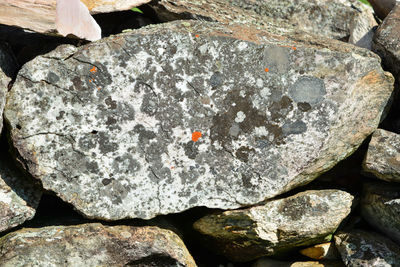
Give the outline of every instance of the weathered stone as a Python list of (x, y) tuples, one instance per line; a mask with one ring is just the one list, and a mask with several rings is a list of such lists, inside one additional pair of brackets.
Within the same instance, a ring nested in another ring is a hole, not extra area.
[(400, 134), (393, 133), (382, 129), (377, 129), (374, 133), (370, 142), (368, 150), (363, 165), (364, 170), (373, 174), (378, 178), (386, 181), (393, 182), (400, 182)]
[(389, 13), (392, 10), (396, 3), (396, 0), (368, 0), (368, 1), (372, 6), (374, 10), (376, 15), (381, 19), (384, 19)]
[(353, 267), (359, 266), (368, 267), (376, 266), (389, 267), (395, 267), (399, 266), (400, 260), (400, 247), (398, 246), (390, 240), (376, 233), (358, 230), (354, 230), (350, 232), (338, 232), (334, 237), (336, 245), (346, 266)]
[(316, 262), (318, 261), (297, 262), (287, 262), (275, 260), (267, 258), (262, 258), (258, 260), (251, 266), (254, 267), (343, 267), (345, 266), (342, 262), (338, 261)]
[(376, 129), (382, 112), (392, 91), (393, 77), (381, 69), (379, 58), (371, 52), (335, 40), (325, 39), (320, 45), (313, 35), (289, 33), (277, 28), (275, 33), (246, 27), (194, 21), (180, 21), (156, 25), (116, 36), (82, 47), (63, 46), (24, 65), (8, 97), (5, 114), (10, 126), (12, 142), (29, 172), (42, 181), (44, 187), (55, 192), (62, 198), (88, 217), (112, 220), (132, 217), (149, 218), (162, 214), (178, 212), (197, 206), (228, 209), (254, 204), (311, 181), (350, 154)]
[(271, 0), (267, 1), (247, 0), (229, 0), (231, 1), (217, 0), (189, 1), (188, 0), (161, 0), (150, 4), (156, 11), (161, 20), (167, 21), (182, 18), (190, 18), (228, 23), (241, 23), (247, 25), (255, 25), (263, 28), (272, 25), (281, 25), (286, 28), (294, 27), (300, 30), (326, 37), (345, 41), (349, 41), (354, 44), (359, 44), (365, 47), (370, 47), (372, 39), (372, 28), (377, 25), (372, 13), (372, 9), (356, 0), (304, 0), (300, 1), (284, 0)]
[(319, 244), (318, 244), (314, 246), (310, 247), (300, 250), (300, 253), (310, 258), (318, 260), (335, 260), (339, 259), (339, 255), (336, 248), (334, 244), (330, 242), (327, 243)]
[(16, 168), (10, 160), (6, 158), (6, 154), (3, 150), (0, 154), (0, 232), (4, 231), (21, 224), (25, 221), (30, 219), (34, 216), (42, 194), (41, 189), (37, 186)]
[(153, 227), (111, 226), (104, 226), (98, 223), (72, 226), (53, 226), (41, 228), (27, 228), (8, 234), (0, 239), (0, 266), (5, 267), (28, 266), (101, 266), (155, 266), (162, 267), (179, 266), (195, 267), (196, 265), (181, 239), (171, 231)]
[(400, 243), (400, 219), (399, 215), (400, 213), (400, 185), (396, 185), (383, 183), (366, 183), (363, 188), (363, 192), (361, 204), (361, 210), (363, 218), (376, 229), (380, 231), (393, 240)]
[(289, 251), (297, 247), (315, 244), (330, 240), (331, 236), (345, 217), (350, 213), (353, 197), (344, 191), (334, 190), (321, 190), (319, 191), (306, 191), (287, 198), (270, 201), (263, 205), (241, 210), (228, 211), (206, 216), (194, 223), (194, 228), (205, 236), (206, 241), (219, 253), (235, 261), (249, 261), (264, 256), (269, 256)]

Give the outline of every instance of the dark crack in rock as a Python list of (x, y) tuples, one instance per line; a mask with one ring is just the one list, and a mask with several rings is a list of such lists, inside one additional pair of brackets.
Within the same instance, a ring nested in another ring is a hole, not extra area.
[(269, 256), (290, 251), (298, 247), (322, 243), (330, 240), (334, 232), (342, 221), (350, 212), (353, 200), (353, 196), (343, 191), (335, 190), (322, 190), (318, 191), (306, 191), (287, 198), (270, 201), (263, 205), (241, 210), (229, 211), (206, 216), (194, 223), (194, 228), (205, 236), (205, 242), (217, 252), (234, 261), (249, 261), (264, 256)]
[(363, 266), (370, 267), (376, 266), (389, 267), (398, 267), (400, 263), (400, 247), (387, 238), (376, 233), (359, 230), (353, 230), (349, 232), (338, 232), (334, 237), (336, 246), (341, 254), (342, 259), (346, 266), (353, 267)]
[[(23, 67), (9, 95), (5, 115), (10, 125), (12, 141), (28, 171), (43, 182), (44, 187), (55, 192), (87, 217), (111, 220), (127, 218), (150, 218), (160, 214), (176, 213), (197, 206), (228, 209), (254, 204), (309, 182), (350, 154), (376, 129), (383, 109), (393, 89), (393, 78), (381, 69), (379, 58), (370, 51), (325, 38), (320, 45), (312, 35), (284, 35), (280, 30), (268, 32), (242, 26), (228, 26), (215, 23), (190, 21), (179, 21), (149, 27), (101, 40), (82, 47), (62, 46), (49, 54), (38, 57)], [(274, 54), (279, 49), (284, 65), (275, 64)], [(300, 96), (300, 90), (316, 92), (317, 96)]]
[(27, 228), (8, 234), (0, 239), (0, 265), (4, 267), (27, 266), (83, 266), (87, 267), (104, 266), (124, 266), (195, 267), (196, 265), (181, 239), (174, 232), (156, 227), (108, 226), (104, 226), (98, 223), (72, 226), (53, 226), (33, 229)]
[(400, 134), (398, 134), (381, 129), (375, 131), (369, 144), (368, 151), (364, 160), (363, 165), (364, 170), (373, 174), (378, 178), (386, 181), (393, 182), (400, 182)]

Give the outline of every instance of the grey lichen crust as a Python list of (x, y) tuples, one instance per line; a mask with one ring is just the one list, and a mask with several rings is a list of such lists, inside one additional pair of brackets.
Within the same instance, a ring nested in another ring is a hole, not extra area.
[(206, 216), (195, 222), (194, 228), (206, 237), (204, 241), (216, 251), (234, 261), (249, 261), (264, 256), (269, 256), (292, 250), (297, 247), (322, 243), (330, 240), (333, 233), (342, 221), (350, 212), (353, 200), (353, 196), (343, 191), (337, 190), (322, 190), (318, 191), (306, 191), (287, 198), (270, 201), (263, 205), (241, 210), (229, 211)]
[(398, 134), (381, 129), (377, 129), (374, 133), (371, 140), (366, 157), (363, 163), (364, 170), (373, 174), (378, 178), (386, 181), (393, 182), (400, 182), (400, 135)]
[(54, 191), (64, 200), (71, 203), (87, 217), (113, 220), (132, 217), (150, 218), (160, 214), (179, 212), (192, 207), (201, 206), (229, 209), (254, 204), (310, 181), (353, 152), (365, 138), (376, 129), (383, 109), (392, 91), (393, 78), (381, 69), (378, 57), (366, 50), (325, 38), (324, 44), (318, 44), (313, 36), (293, 35), (287, 36), (240, 26), (190, 21), (180, 21), (145, 28), (99, 41), (77, 49), (71, 46), (63, 46), (48, 54), (37, 58), (23, 67), (8, 97), (5, 114), (11, 129), (11, 138), (27, 170), (42, 181), (44, 187)]

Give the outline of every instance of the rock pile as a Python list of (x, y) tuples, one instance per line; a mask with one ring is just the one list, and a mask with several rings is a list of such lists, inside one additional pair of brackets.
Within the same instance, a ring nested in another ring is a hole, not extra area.
[[(55, 48), (43, 54), (32, 51), (23, 57), (25, 43), (19, 38), (7, 38), (8, 44), (0, 44), (0, 114), (5, 114), (0, 148), (0, 266), (321, 266), (400, 266), (399, 194), (400, 166), (399, 63), (400, 5), (396, 6), (375, 32), (376, 24), (371, 8), (355, 0), (315, 1), (199, 1), (159, 0), (140, 7), (148, 20), (160, 23), (121, 33), (90, 43), (74, 43), (67, 39), (52, 39)], [(77, 221), (60, 224), (58, 219), (45, 217), (35, 209), (46, 206), (46, 197), (39, 203), (42, 194), (56, 196), (78, 212)], [(342, 164), (356, 149), (364, 162)], [(102, 11), (95, 1), (81, 1), (90, 9)], [(122, 9), (115, 1), (106, 8)], [(100, 26), (113, 22), (108, 18), (106, 23), (98, 16)], [(342, 181), (325, 185), (333, 177)], [(33, 58), (21, 67), (24, 62), (22, 58)], [(338, 174), (347, 172), (344, 181)]]

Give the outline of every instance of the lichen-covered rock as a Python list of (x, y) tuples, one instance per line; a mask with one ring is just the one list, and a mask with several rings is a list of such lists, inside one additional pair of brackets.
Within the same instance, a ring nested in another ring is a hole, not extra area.
[(34, 216), (42, 194), (40, 188), (34, 184), (32, 180), (30, 180), (19, 170), (14, 166), (13, 162), (6, 158), (6, 154), (3, 150), (0, 154), (0, 232), (5, 231), (13, 227), (17, 226), (30, 219)]
[(359, 230), (353, 230), (350, 232), (338, 232), (334, 237), (336, 245), (346, 266), (351, 267), (356, 267), (360, 266), (365, 267), (373, 267), (377, 266), (381, 267), (396, 267), (400, 266), (400, 247), (390, 240), (376, 233)]
[(400, 185), (396, 185), (384, 183), (366, 183), (363, 188), (363, 192), (361, 204), (361, 210), (363, 218), (376, 229), (382, 232), (387, 236), (400, 244)]
[(8, 97), (5, 114), (10, 126), (12, 142), (27, 170), (42, 182), (44, 187), (55, 192), (64, 200), (72, 204), (87, 217), (112, 220), (132, 217), (150, 218), (160, 214), (174, 213), (198, 206), (228, 209), (254, 204), (309, 182), (350, 154), (376, 129), (382, 112), (393, 89), (393, 77), (381, 69), (379, 58), (371, 52), (338, 41), (326, 39), (320, 45), (312, 35), (287, 35), (278, 28), (274, 33), (242, 26), (190, 21), (180, 21), (156, 25), (116, 36), (82, 47), (63, 46), (24, 65)]
[(372, 40), (371, 29), (377, 25), (372, 13), (372, 9), (356, 0), (302, 0), (298, 1), (288, 0), (272, 0), (266, 1), (244, 0), (232, 0), (228, 1), (220, 0), (205, 0), (201, 1), (175, 0), (161, 0), (150, 4), (156, 10), (159, 17), (163, 20), (170, 20), (180, 18), (190, 18), (223, 22), (232, 23), (240, 23), (248, 25), (253, 24), (263, 28), (271, 24), (277, 25), (281, 25), (287, 29), (289, 24), (296, 29), (339, 40), (348, 41), (355, 44), (359, 42), (365, 46), (369, 47)]
[(0, 266), (5, 267), (32, 266), (83, 266), (87, 267), (96, 266), (151, 266), (168, 267), (172, 266), (195, 267), (196, 265), (192, 257), (179, 237), (171, 231), (153, 227), (111, 226), (104, 226), (98, 223), (72, 226), (53, 226), (41, 228), (24, 229), (8, 234), (0, 239)]
[(353, 197), (344, 191), (336, 190), (322, 190), (318, 191), (306, 191), (287, 198), (270, 201), (263, 205), (241, 210), (228, 211), (210, 215), (204, 217), (194, 223), (194, 228), (204, 236), (207, 243), (219, 253), (235, 261), (249, 261), (260, 257), (273, 255), (285, 252), (297, 247), (321, 243), (330, 240), (331, 236), (345, 217), (350, 213)]
[(378, 178), (386, 181), (393, 182), (400, 182), (400, 134), (393, 133), (382, 129), (379, 129), (375, 131), (369, 144), (368, 151), (364, 160), (363, 165), (364, 170), (373, 174)]

